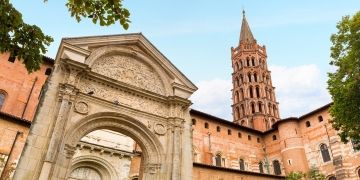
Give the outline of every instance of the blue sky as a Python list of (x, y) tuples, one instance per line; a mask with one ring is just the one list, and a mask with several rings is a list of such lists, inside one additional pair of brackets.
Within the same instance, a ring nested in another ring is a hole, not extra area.
[(102, 27), (93, 24), (88, 20), (84, 20), (79, 23), (70, 17), (65, 6), (66, 1), (50, 0), (46, 3), (41, 0), (33, 1), (13, 0), (12, 2), (17, 9), (21, 11), (26, 22), (38, 25), (47, 34), (53, 36), (55, 41), (49, 48), (48, 56), (54, 57), (62, 37), (66, 37), (141, 32), (186, 75), (200, 88), (193, 98), (195, 108), (226, 118), (231, 119), (230, 99), (231, 77), (230, 48), (237, 45), (239, 37), (240, 26), (242, 15), (241, 10), (245, 8), (247, 18), (253, 33), (259, 44), (266, 44), (270, 69), (273, 73), (273, 83), (275, 87), (282, 117), (301, 115), (315, 108), (330, 102), (330, 98), (326, 91), (326, 73), (332, 69), (328, 64), (331, 44), (329, 38), (331, 34), (336, 32), (336, 23), (345, 15), (351, 15), (360, 9), (360, 2), (356, 0), (318, 0), (288, 1), (284, 0), (208, 1), (203, 0), (191, 1), (186, 0), (178, 1), (167, 1), (163, 0), (147, 1), (125, 0), (124, 4), (131, 12), (131, 24), (129, 30), (125, 31), (118, 24), (108, 27)]

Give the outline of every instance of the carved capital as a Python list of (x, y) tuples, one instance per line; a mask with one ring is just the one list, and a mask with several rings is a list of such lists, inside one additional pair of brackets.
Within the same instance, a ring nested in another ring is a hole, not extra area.
[(145, 166), (145, 172), (152, 174), (154, 174), (158, 173), (159, 169), (160, 171), (161, 165), (161, 164), (150, 163), (146, 165)]
[(67, 159), (71, 159), (75, 153), (76, 147), (74, 147), (68, 144), (65, 144), (65, 145), (64, 149), (66, 153), (66, 157)]
[(69, 101), (74, 101), (75, 97), (79, 90), (74, 86), (66, 84), (60, 84), (59, 89), (59, 99), (65, 99)]
[(65, 79), (64, 84), (73, 85), (71, 86), (76, 86), (80, 79), (82, 75), (83, 75), (90, 71), (90, 68), (85, 64), (80, 63), (69, 59), (62, 59), (62, 65), (63, 69), (66, 73), (65, 75)]

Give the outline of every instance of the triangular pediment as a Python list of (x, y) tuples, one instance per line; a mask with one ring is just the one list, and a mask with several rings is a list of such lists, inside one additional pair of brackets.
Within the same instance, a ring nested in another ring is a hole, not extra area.
[[(56, 58), (70, 59), (87, 65), (95, 71), (101, 73), (105, 76), (109, 74), (117, 74), (121, 81), (127, 75), (116, 71), (111, 71), (108, 69), (117, 68), (121, 68), (121, 66), (125, 66), (128, 61), (134, 62), (134, 69), (141, 68), (137, 73), (150, 72), (152, 68), (161, 77), (162, 81), (166, 81), (165, 85), (169, 91), (166, 95), (173, 95), (182, 97), (187, 99), (193, 92), (197, 90), (197, 87), (160, 52), (149, 40), (140, 33), (133, 34), (125, 34), (101, 36), (78, 37), (72, 38), (64, 38), (60, 46), (60, 50)], [(108, 62), (104, 64), (103, 71), (99, 71), (96, 65), (100, 64), (99, 59), (106, 55), (108, 56), (106, 60), (101, 60)], [(129, 58), (125, 59), (121, 58), (114, 59), (112, 56), (118, 52), (126, 53)], [(141, 86), (143, 82), (129, 81), (130, 84)], [(131, 58), (146, 62), (144, 66), (140, 63), (136, 64), (135, 60), (131, 60)], [(161, 86), (157, 84), (157, 78), (153, 78), (154, 83), (154, 87)], [(152, 91), (154, 88), (146, 89)]]

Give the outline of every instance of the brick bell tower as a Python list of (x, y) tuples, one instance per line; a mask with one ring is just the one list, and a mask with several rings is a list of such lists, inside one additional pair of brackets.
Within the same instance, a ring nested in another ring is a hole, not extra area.
[(233, 121), (238, 124), (252, 128), (261, 131), (265, 131), (271, 128), (272, 124), (279, 120), (278, 102), (276, 101), (275, 94), (275, 87), (272, 86), (271, 74), (267, 67), (267, 55), (265, 46), (258, 45), (256, 40), (253, 36), (245, 16), (245, 11), (243, 11), (243, 18), (241, 28), (240, 39), (237, 48), (231, 47), (231, 57), (233, 70), (232, 77), (233, 82), (232, 97), (233, 103), (232, 107), (233, 111)]

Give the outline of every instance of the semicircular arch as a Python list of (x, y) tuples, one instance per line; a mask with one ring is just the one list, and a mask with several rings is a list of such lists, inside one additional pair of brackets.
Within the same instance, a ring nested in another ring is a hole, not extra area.
[(102, 112), (100, 113), (92, 114), (80, 120), (69, 127), (64, 138), (64, 144), (70, 147), (75, 147), (82, 137), (91, 132), (96, 130), (103, 129), (108, 129), (114, 131), (119, 132), (131, 138), (138, 143), (142, 150), (144, 164), (154, 166), (158, 166), (160, 169), (160, 165), (163, 163), (164, 155), (164, 151), (161, 143), (154, 133), (153, 133), (141, 122), (129, 116), (114, 112)]
[(72, 172), (76, 169), (82, 167), (89, 167), (98, 170), (102, 176), (105, 176), (104, 179), (115, 180), (119, 179), (117, 175), (116, 170), (109, 162), (102, 158), (95, 156), (83, 155), (85, 156), (80, 156), (73, 159), (72, 159), (70, 172)]

